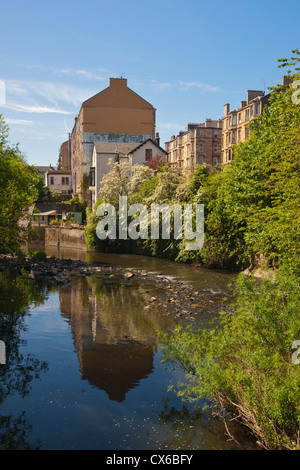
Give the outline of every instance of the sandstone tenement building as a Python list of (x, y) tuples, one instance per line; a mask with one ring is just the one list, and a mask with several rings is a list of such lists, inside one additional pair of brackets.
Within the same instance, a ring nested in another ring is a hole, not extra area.
[(168, 155), (167, 159), (169, 164), (176, 167), (183, 168), (187, 167), (192, 168), (204, 164), (208, 164), (215, 167), (220, 165), (221, 161), (221, 146), (222, 124), (222, 120), (216, 120), (206, 119), (205, 123), (194, 124), (189, 123), (186, 131), (181, 131), (177, 136), (173, 135), (170, 141), (165, 143), (165, 148)]
[[(222, 164), (228, 164), (234, 159), (234, 150), (233, 148), (234, 144), (245, 141), (249, 136), (249, 122), (254, 118), (262, 114), (264, 109), (269, 104), (270, 92), (266, 95), (264, 91), (252, 90), (247, 90), (246, 101), (241, 101), (240, 107), (230, 111), (230, 106), (228, 103), (224, 105), (224, 115), (222, 119)], [(282, 86), (286, 87), (290, 85), (291, 79), (287, 76), (282, 76)], [(280, 90), (281, 86), (277, 89)]]
[(264, 106), (268, 103), (268, 99), (269, 95), (265, 95), (264, 91), (252, 90), (247, 90), (247, 100), (241, 102), (240, 107), (230, 111), (230, 106), (228, 103), (224, 105), (224, 115), (222, 119), (222, 164), (230, 163), (234, 157), (233, 145), (239, 142), (245, 141), (249, 135), (249, 123), (251, 119), (261, 114), (262, 114)]

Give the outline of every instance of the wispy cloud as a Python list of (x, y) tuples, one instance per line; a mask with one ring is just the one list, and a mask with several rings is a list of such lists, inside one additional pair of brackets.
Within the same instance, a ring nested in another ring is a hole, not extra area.
[(77, 113), (83, 101), (97, 93), (98, 89), (93, 87), (89, 88), (76, 86), (63, 83), (58, 83), (46, 81), (12, 80), (6, 80), (6, 101), (3, 107), (12, 111), (38, 114), (51, 113), (61, 114), (65, 115)]
[(192, 82), (187, 82), (179, 80), (175, 82), (160, 82), (155, 80), (151, 80), (151, 86), (157, 91), (164, 91), (172, 89), (177, 89), (185, 91), (188, 91), (192, 89), (197, 89), (203, 92), (217, 92), (221, 91), (219, 86), (215, 86), (210, 84), (200, 82), (190, 81)]
[(25, 125), (25, 126), (29, 125), (33, 125), (34, 123), (33, 121), (29, 120), (20, 119), (6, 118), (5, 121), (7, 124), (12, 125)]
[(75, 77), (75, 76), (83, 78), (88, 80), (105, 81), (107, 80), (107, 73), (109, 72), (101, 68), (99, 72), (103, 71), (102, 72), (102, 74), (95, 73), (88, 70), (83, 69), (63, 68), (65, 69), (60, 69), (55, 71), (54, 74), (60, 76), (70, 76)]
[(201, 90), (204, 92), (216, 92), (220, 91), (220, 88), (217, 86), (215, 86), (208, 84), (200, 82), (190, 82), (178, 81), (179, 86), (186, 90), (188, 90), (192, 88), (196, 88)]
[(62, 114), (74, 114), (71, 112), (56, 108), (52, 108), (48, 106), (35, 106), (16, 104), (4, 104), (3, 107), (14, 111), (21, 112), (39, 114), (51, 113)]
[(15, 100), (26, 100), (28, 105), (28, 101), (31, 100), (31, 104), (41, 98), (51, 104), (56, 106), (61, 102), (78, 107), (83, 101), (97, 92), (96, 87), (91, 88), (81, 87), (63, 83), (44, 81), (29, 81), (7, 80), (6, 82), (7, 97)]
[(166, 82), (159, 82), (155, 80), (152, 80), (151, 83), (153, 88), (158, 91), (164, 91), (168, 89), (176, 87), (176, 83)]

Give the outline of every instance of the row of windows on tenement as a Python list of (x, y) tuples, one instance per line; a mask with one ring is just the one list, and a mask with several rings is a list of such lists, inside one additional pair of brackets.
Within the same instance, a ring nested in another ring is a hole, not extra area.
[[(61, 185), (69, 185), (69, 177), (61, 177)], [(50, 185), (54, 185), (55, 184), (54, 182), (54, 178), (52, 175), (50, 178)]]
[[(255, 105), (251, 105), (251, 107), (245, 110), (245, 119), (246, 121), (250, 119), (250, 117), (258, 115), (259, 111), (259, 104), (257, 103), (253, 104)], [(237, 113), (239, 114), (233, 114), (228, 117), (229, 127), (235, 125), (236, 125), (236, 119), (238, 115), (238, 123), (241, 124), (242, 120), (242, 112)]]

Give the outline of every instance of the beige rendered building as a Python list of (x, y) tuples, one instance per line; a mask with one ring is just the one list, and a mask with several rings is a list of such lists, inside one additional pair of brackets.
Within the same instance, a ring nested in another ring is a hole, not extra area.
[(165, 148), (168, 155), (168, 163), (173, 166), (181, 168), (190, 167), (196, 167), (203, 164), (208, 164), (212, 166), (219, 166), (221, 162), (221, 144), (222, 124), (221, 120), (216, 120), (206, 119), (205, 123), (199, 124), (188, 124), (187, 131), (182, 131), (176, 136), (172, 136), (170, 141), (165, 143)]
[[(149, 138), (155, 139), (156, 111), (153, 106), (133, 91), (127, 87), (127, 79), (119, 78), (110, 78), (109, 87), (84, 102), (77, 117), (70, 137), (71, 145), (71, 166), (73, 178), (73, 193), (78, 194), (87, 200), (90, 206), (92, 205), (92, 196), (89, 188), (90, 170), (92, 163), (94, 144), (113, 144), (114, 148), (117, 144), (128, 144), (131, 151), (132, 143), (136, 146)], [(104, 147), (102, 153), (107, 153)], [(101, 153), (98, 146), (97, 153)]]

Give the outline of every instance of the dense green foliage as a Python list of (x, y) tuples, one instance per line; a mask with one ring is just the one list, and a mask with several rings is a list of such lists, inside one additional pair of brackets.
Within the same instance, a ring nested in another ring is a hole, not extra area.
[[(269, 106), (264, 108), (264, 113), (250, 122), (250, 137), (244, 142), (237, 144), (234, 149), (235, 159), (221, 171), (205, 166), (195, 169), (183, 170), (166, 166), (160, 167), (155, 173), (148, 168), (137, 165), (133, 168), (133, 178), (129, 165), (114, 163), (111, 172), (103, 178), (101, 192), (101, 201), (108, 202), (117, 207), (119, 195), (127, 195), (130, 203), (141, 203), (149, 207), (153, 203), (161, 204), (166, 203), (192, 203), (205, 204), (205, 244), (200, 252), (185, 251), (183, 242), (179, 240), (148, 240), (144, 245), (154, 255), (164, 256), (184, 262), (196, 261), (209, 266), (233, 269), (246, 268), (255, 257), (263, 255), (269, 265), (281, 263), (282, 256), (295, 264), (300, 257), (300, 191), (299, 166), (300, 144), (299, 134), (300, 118), (300, 106), (294, 103), (295, 90), (292, 85), (286, 88), (277, 85), (270, 95)], [(291, 83), (296, 82), (300, 77), (298, 72), (291, 76)], [(95, 226), (95, 217), (92, 217), (93, 229), (87, 228), (90, 238)]]
[[(19, 252), (21, 245), (26, 239), (28, 232), (28, 225), (26, 221), (28, 210), (33, 203), (39, 196), (42, 189), (40, 176), (33, 166), (28, 165), (17, 147), (10, 146), (8, 142), (8, 128), (0, 114), (0, 239), (1, 241), (0, 252), (5, 253), (15, 253)], [(23, 223), (19, 224), (21, 219), (23, 219)]]
[(275, 284), (263, 279), (259, 284), (243, 276), (239, 277), (234, 291), (236, 298), (230, 311), (221, 313), (217, 325), (213, 323), (210, 329), (194, 331), (190, 328), (178, 328), (172, 335), (163, 337), (162, 355), (165, 362), (181, 366), (186, 371), (186, 382), (177, 385), (176, 392), (185, 400), (196, 401), (198, 408), (203, 402), (203, 398), (207, 399), (206, 406), (210, 406), (224, 416), (229, 411), (251, 430), (265, 448), (277, 449), (284, 448), (288, 449), (299, 448), (300, 412), (300, 365), (292, 362), (292, 354), (298, 352), (292, 349), (293, 342), (300, 339), (300, 319), (299, 315), (300, 299), (299, 280), (292, 271), (278, 271)]
[[(234, 301), (229, 311), (220, 313), (216, 324), (205, 330), (194, 331), (188, 328), (178, 328), (174, 333), (163, 338), (163, 360), (181, 366), (186, 372), (186, 383), (178, 384), (177, 393), (185, 399), (196, 401), (199, 407), (206, 397), (208, 404), (221, 413), (228, 412), (248, 427), (265, 449), (300, 449), (300, 325), (300, 230), (300, 183), (299, 166), (300, 144), (300, 100), (295, 98), (300, 76), (296, 67), (296, 74), (290, 75), (291, 85), (285, 89), (276, 86), (270, 98), (270, 105), (261, 116), (251, 122), (251, 135), (249, 139), (235, 148), (235, 160), (215, 180), (204, 186), (207, 198), (207, 236), (204, 257), (212, 263), (214, 254), (216, 263), (232, 260), (236, 266), (249, 256), (252, 260), (259, 255), (264, 255), (267, 268), (271, 264), (276, 267), (272, 280), (246, 278), (240, 273), (233, 289)], [(299, 62), (297, 49), (293, 60), (281, 59), (284, 64), (294, 65)], [(214, 193), (215, 203), (210, 195)], [(206, 196), (202, 193), (200, 201)], [(215, 238), (212, 229), (216, 230)]]

